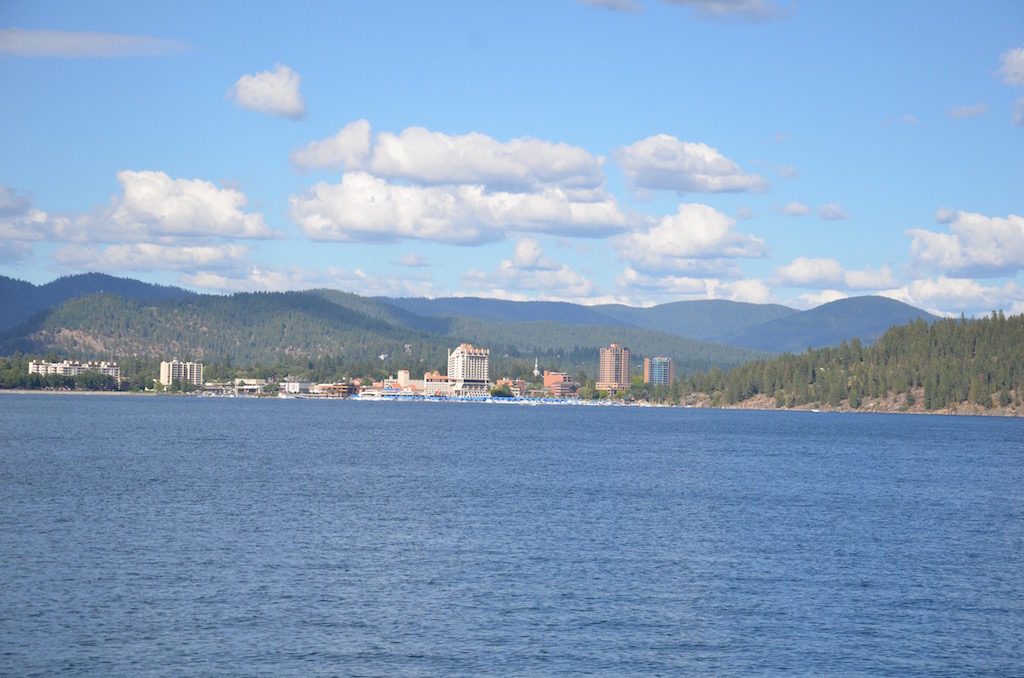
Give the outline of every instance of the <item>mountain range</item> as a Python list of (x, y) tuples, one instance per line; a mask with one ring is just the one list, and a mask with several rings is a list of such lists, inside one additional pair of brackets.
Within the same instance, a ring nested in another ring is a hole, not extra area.
[(805, 311), (775, 304), (754, 304), (717, 300), (681, 301), (645, 308), (616, 305), (586, 306), (560, 302), (514, 301), (480, 298), (403, 298), (365, 297), (335, 290), (319, 289), (296, 292), (210, 295), (95, 273), (64, 277), (39, 286), (0, 275), (0, 353), (44, 354), (50, 352), (87, 358), (133, 355), (229, 360), (237, 364), (273, 364), (282, 360), (333, 358), (348, 365), (389, 358), (398, 366), (444, 367), (446, 348), (465, 341), (492, 348), (493, 362), (541, 358), (559, 370), (595, 364), (598, 348), (615, 341), (628, 345), (636, 356), (671, 355), (680, 373), (718, 366), (726, 368), (766, 355), (836, 345), (856, 337), (868, 346), (889, 328), (920, 318), (929, 322), (937, 318), (917, 308), (883, 297), (858, 297), (833, 302)]

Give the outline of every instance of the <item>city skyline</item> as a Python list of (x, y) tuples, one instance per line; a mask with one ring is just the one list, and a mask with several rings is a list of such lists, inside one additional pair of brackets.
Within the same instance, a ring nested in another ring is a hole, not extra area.
[(107, 2), (90, 5), (14, 2), (0, 8), (0, 85), (5, 93), (0, 171), (0, 274), (40, 284), (62, 275), (97, 271), (211, 293), (329, 287), (365, 295), (460, 296), (642, 305), (711, 298), (806, 307), (849, 296), (880, 294), (944, 315), (1024, 312), (1024, 6), (1016, 2), (813, 5), (761, 0), (563, 0), (531, 3), (301, 4), (290, 10), (272, 4), (188, 3), (159, 7)]

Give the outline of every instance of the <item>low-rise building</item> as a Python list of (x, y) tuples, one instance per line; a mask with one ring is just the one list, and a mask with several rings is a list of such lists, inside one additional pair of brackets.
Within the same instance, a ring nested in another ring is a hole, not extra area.
[(87, 371), (91, 371), (110, 376), (120, 382), (120, 370), (117, 362), (97, 361), (89, 361), (84, 363), (77, 361), (64, 360), (59, 362), (31, 361), (28, 367), (28, 373), (44, 375), (55, 374), (63, 376), (77, 376)]

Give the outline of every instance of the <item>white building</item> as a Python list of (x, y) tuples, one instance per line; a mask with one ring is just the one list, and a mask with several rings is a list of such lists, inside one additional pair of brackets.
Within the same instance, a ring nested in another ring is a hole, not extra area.
[(64, 376), (77, 376), (86, 371), (93, 371), (110, 376), (120, 381), (120, 373), (118, 363), (104, 361), (96, 362), (92, 361), (84, 363), (77, 361), (64, 360), (60, 362), (30, 361), (28, 368), (28, 373), (41, 375), (56, 374)]
[(288, 377), (279, 383), (279, 389), (281, 393), (290, 394), (298, 394), (309, 393), (313, 384), (307, 381), (303, 381), (299, 379)]
[(195, 362), (181, 362), (175, 358), (170, 362), (161, 362), (160, 373), (160, 383), (165, 386), (169, 386), (175, 381), (188, 382), (200, 387), (203, 383), (203, 364)]
[(448, 360), (448, 378), (451, 383), (452, 394), (458, 396), (485, 396), (489, 394), (489, 349), (475, 348), (470, 344), (463, 343), (453, 351), (449, 351)]

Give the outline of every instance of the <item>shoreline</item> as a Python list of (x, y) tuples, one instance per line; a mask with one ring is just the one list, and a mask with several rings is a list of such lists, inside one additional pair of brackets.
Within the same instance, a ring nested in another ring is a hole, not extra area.
[[(887, 402), (868, 403), (860, 408), (850, 408), (847, 404), (838, 407), (805, 405), (793, 407), (776, 407), (773, 400), (766, 397), (756, 397), (743, 402), (729, 405), (712, 405), (708, 396), (692, 398), (685, 404), (630, 403), (618, 401), (585, 401), (576, 399), (554, 400), (518, 398), (508, 399), (497, 398), (466, 400), (451, 399), (421, 400), (400, 397), (382, 398), (363, 398), (355, 397), (339, 398), (306, 396), (298, 398), (283, 398), (290, 400), (349, 400), (357, 402), (425, 402), (458, 403), (467, 402), (522, 406), (568, 406), (703, 409), (824, 413), (896, 414), (936, 416), (1024, 417), (1024, 413), (1014, 406), (985, 408), (973, 403), (965, 403), (936, 410), (927, 410), (918, 404), (912, 407), (895, 406)], [(222, 398), (228, 396), (204, 396), (193, 394), (176, 394), (130, 391), (42, 390), (20, 389), (0, 389), (0, 394), (123, 397), (169, 397)], [(280, 400), (275, 396), (241, 396), (240, 399), (265, 400)]]

